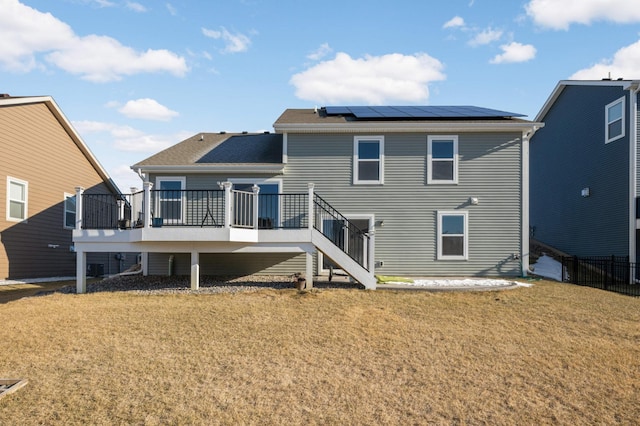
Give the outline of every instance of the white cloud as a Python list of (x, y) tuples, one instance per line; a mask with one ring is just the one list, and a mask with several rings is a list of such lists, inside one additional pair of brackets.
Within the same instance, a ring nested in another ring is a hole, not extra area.
[(177, 10), (172, 4), (168, 3), (166, 3), (166, 7), (169, 12), (172, 16), (176, 16), (177, 14)]
[(459, 16), (455, 16), (444, 24), (442, 28), (453, 28), (464, 27), (465, 23), (463, 18)]
[(572, 23), (587, 24), (596, 21), (610, 21), (618, 23), (635, 23), (640, 22), (640, 8), (637, 0), (531, 0), (525, 7), (526, 12), (537, 25), (557, 30), (567, 30)]
[(503, 52), (503, 53), (495, 56), (490, 62), (494, 64), (509, 63), (516, 63), (529, 61), (535, 57), (537, 50), (533, 45), (527, 43), (527, 45), (515, 42), (511, 42), (511, 43), (500, 46)]
[(193, 135), (191, 132), (178, 132), (170, 135), (164, 134), (159, 135), (149, 134), (133, 128), (129, 126), (124, 126), (112, 123), (92, 121), (75, 121), (71, 123), (80, 134), (107, 133), (112, 140), (111, 146), (116, 150), (128, 152), (134, 152), (155, 153), (183, 140)]
[(612, 59), (606, 59), (590, 67), (578, 71), (569, 78), (573, 79), (594, 79), (599, 80), (603, 78), (608, 78), (610, 73), (612, 78), (636, 79), (640, 78), (640, 40), (630, 45), (619, 49), (614, 55)]
[(222, 27), (220, 31), (213, 30), (202, 28), (202, 33), (207, 37), (215, 39), (222, 39), (225, 43), (225, 48), (221, 50), (224, 53), (237, 53), (247, 51), (251, 41), (248, 36), (240, 33), (232, 34), (226, 28)]
[(292, 76), (290, 82), (296, 89), (296, 96), (301, 99), (322, 103), (361, 102), (369, 104), (382, 104), (390, 102), (425, 102), (429, 96), (428, 83), (447, 78), (443, 72), (443, 64), (438, 60), (424, 53), (405, 55), (397, 53), (380, 56), (367, 56), (357, 59), (351, 58), (348, 54), (339, 52), (334, 59), (322, 62)]
[(499, 30), (495, 30), (491, 28), (488, 28), (476, 34), (474, 38), (469, 41), (469, 45), (474, 46), (486, 45), (498, 40), (503, 36), (503, 31)]
[(147, 11), (146, 7), (141, 4), (136, 2), (132, 2), (128, 1), (127, 3), (126, 1), (126, 7), (131, 10), (137, 12), (142, 13)]
[(144, 99), (130, 100), (122, 107), (118, 109), (118, 111), (129, 118), (133, 118), (160, 121), (169, 121), (174, 117), (178, 116), (179, 113), (171, 110), (165, 106), (160, 104), (156, 100), (148, 98), (142, 98)]
[(139, 176), (133, 171), (129, 165), (121, 164), (111, 168), (108, 172), (111, 177), (116, 183), (121, 191), (126, 194), (130, 192), (132, 187), (134, 187), (141, 191), (143, 183)]
[(184, 76), (188, 70), (185, 59), (167, 50), (154, 50), (150, 49), (145, 52), (139, 52), (121, 44), (117, 40), (105, 36), (91, 35), (84, 37), (77, 36), (70, 26), (48, 13), (44, 13), (22, 4), (17, 0), (0, 0), (0, 26), (2, 33), (0, 40), (0, 67), (15, 72), (27, 72), (39, 66), (37, 55), (44, 54), (47, 62), (70, 73), (80, 75), (83, 79), (95, 82), (103, 82), (119, 80), (124, 76), (152, 72), (168, 72), (178, 76)]
[(333, 50), (329, 45), (328, 43), (323, 43), (317, 50), (313, 52), (308, 55), (307, 56), (308, 59), (316, 61), (321, 59), (330, 54)]

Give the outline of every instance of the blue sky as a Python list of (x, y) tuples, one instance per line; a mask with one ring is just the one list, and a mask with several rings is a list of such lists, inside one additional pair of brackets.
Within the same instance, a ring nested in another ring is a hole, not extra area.
[(640, 78), (640, 9), (637, 0), (450, 0), (446, 2), (425, 0), (366, 1), (248, 0), (184, 1), (136, 0), (0, 0), (0, 92), (15, 96), (52, 95), (70, 121), (124, 192), (140, 182), (129, 166), (198, 132), (272, 130), (272, 124), (285, 109), (332, 105), (474, 105), (526, 114), (532, 120), (560, 79)]

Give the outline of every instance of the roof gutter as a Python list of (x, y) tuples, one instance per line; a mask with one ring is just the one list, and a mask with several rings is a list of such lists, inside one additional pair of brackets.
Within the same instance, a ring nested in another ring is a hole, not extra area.
[(205, 173), (225, 173), (229, 172), (240, 173), (283, 173), (286, 164), (278, 163), (276, 164), (252, 164), (230, 165), (199, 165), (195, 166), (185, 165), (164, 165), (132, 166), (132, 168), (140, 177), (142, 173), (192, 173), (196, 174)]
[(410, 133), (430, 131), (466, 131), (489, 132), (502, 132), (525, 131), (531, 128), (532, 125), (542, 125), (542, 123), (522, 122), (489, 123), (475, 122), (437, 122), (429, 123), (421, 122), (417, 123), (397, 122), (344, 122), (331, 124), (321, 123), (275, 123), (274, 128), (277, 133), (295, 132), (296, 133), (316, 133), (314, 132), (333, 133), (372, 132), (391, 132)]

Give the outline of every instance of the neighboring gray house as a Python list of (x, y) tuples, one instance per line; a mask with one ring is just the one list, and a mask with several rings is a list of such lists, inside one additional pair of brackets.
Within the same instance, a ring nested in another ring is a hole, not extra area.
[(572, 255), (583, 256), (629, 256), (632, 262), (637, 259), (638, 139), (638, 90), (640, 81), (618, 80), (595, 81), (560, 81), (537, 116), (535, 121), (543, 121), (546, 125), (531, 139), (530, 223), (533, 238)]
[[(541, 124), (518, 118), (518, 114), (475, 107), (334, 107), (286, 110), (274, 124), (275, 133), (253, 134), (200, 133), (131, 167), (145, 180), (143, 192), (128, 196), (118, 207), (121, 213), (119, 226), (101, 224), (88, 196), (77, 206), (84, 221), (73, 234), (78, 253), (135, 249), (143, 253), (143, 270), (149, 274), (191, 274), (193, 286), (197, 287), (200, 274), (212, 275), (279, 274), (306, 272), (307, 280), (340, 269), (368, 288), (375, 288), (375, 274), (414, 276), (519, 276), (528, 270), (528, 139)], [(82, 292), (85, 284), (79, 281), (78, 288)]]

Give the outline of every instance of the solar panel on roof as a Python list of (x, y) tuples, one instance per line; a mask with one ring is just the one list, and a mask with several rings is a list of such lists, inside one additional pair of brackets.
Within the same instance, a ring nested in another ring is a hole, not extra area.
[(328, 115), (352, 115), (357, 118), (386, 118), (390, 119), (399, 118), (493, 118), (516, 117), (522, 117), (525, 115), (505, 111), (473, 106), (332, 106), (324, 108)]

